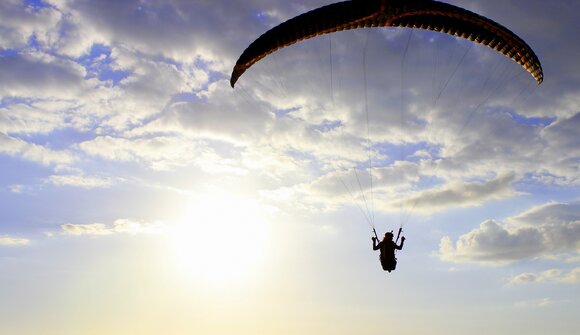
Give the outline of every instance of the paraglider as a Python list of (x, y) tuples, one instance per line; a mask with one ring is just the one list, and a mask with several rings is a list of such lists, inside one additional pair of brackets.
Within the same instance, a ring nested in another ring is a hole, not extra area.
[(401, 27), (430, 30), (457, 36), (482, 44), (496, 50), (519, 64), (532, 75), (539, 85), (543, 80), (543, 71), (537, 56), (527, 43), (505, 27), (487, 18), (453, 5), (431, 0), (353, 0), (331, 4), (308, 12), (293, 18), (269, 30), (249, 45), (239, 58), (231, 74), (230, 83), (232, 88), (243, 73), (261, 59), (277, 50), (310, 38), (339, 31), (361, 28), (382, 27)]
[[(538, 57), (528, 44), (509, 29), (490, 19), (456, 6), (432, 0), (350, 0), (336, 3), (321, 7), (292, 18), (267, 31), (248, 46), (236, 62), (230, 78), (230, 84), (233, 88), (242, 75), (257, 62), (280, 49), (310, 38), (339, 31), (363, 28), (397, 27), (428, 30), (460, 37), (486, 46), (513, 60), (532, 76), (539, 86), (543, 80), (543, 71)], [(380, 242), (375, 232), (373, 243), (373, 250), (381, 250), (380, 261), (384, 270), (390, 272), (395, 270), (397, 262), (394, 251), (403, 249), (405, 238), (403, 236), (398, 246), (399, 235), (393, 242), (393, 233), (388, 231)], [(373, 230), (375, 225), (371, 223)]]
[(398, 233), (397, 240), (393, 242), (393, 233), (389, 232), (385, 233), (383, 240), (377, 243), (378, 238), (375, 230), (375, 236), (372, 237), (373, 245), (373, 251), (380, 250), (380, 257), (379, 255), (380, 262), (384, 271), (390, 272), (396, 269), (397, 262), (397, 258), (395, 256), (395, 250), (402, 250), (405, 240), (404, 235), (401, 239), (401, 243), (399, 246), (397, 243), (402, 230), (402, 228), (400, 228)]

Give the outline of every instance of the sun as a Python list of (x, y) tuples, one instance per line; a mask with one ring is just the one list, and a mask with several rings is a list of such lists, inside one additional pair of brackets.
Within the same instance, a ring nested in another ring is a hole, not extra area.
[(255, 273), (266, 258), (269, 238), (269, 228), (265, 220), (267, 211), (265, 207), (250, 199), (226, 193), (215, 193), (196, 197), (191, 200), (182, 217), (170, 230), (169, 236), (172, 253), (175, 264), (183, 275), (203, 282), (208, 285), (215, 285), (222, 286), (235, 283), (249, 278)]

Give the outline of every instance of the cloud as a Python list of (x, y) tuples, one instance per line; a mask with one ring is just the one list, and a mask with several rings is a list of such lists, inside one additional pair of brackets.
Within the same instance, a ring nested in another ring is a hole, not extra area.
[(63, 15), (53, 7), (45, 7), (33, 9), (31, 6), (25, 7), (24, 2), (17, 0), (5, 0), (0, 3), (0, 49), (8, 49), (23, 48), (27, 46), (30, 38), (34, 38), (39, 44), (49, 46), (58, 36), (57, 25)]
[[(186, 62), (201, 59), (214, 63), (213, 67), (224, 68), (224, 59), (234, 58), (230, 51), (234, 49), (231, 42), (244, 41), (246, 29), (256, 26), (256, 23), (244, 25), (243, 19), (252, 15), (253, 6), (246, 3), (232, 3), (200, 1), (154, 1), (146, 2), (135, 0), (129, 0), (121, 2), (108, 0), (98, 1), (71, 1), (49, 0), (53, 5), (66, 14), (63, 24), (66, 28), (59, 40), (59, 52), (76, 57), (94, 42), (110, 45), (122, 45), (150, 56), (160, 56), (181, 62)], [(234, 61), (228, 61), (228, 67)]]
[(387, 206), (393, 208), (413, 208), (417, 211), (431, 212), (451, 207), (467, 207), (480, 205), (486, 201), (495, 200), (499, 200), (512, 197), (519, 193), (510, 185), (515, 181), (516, 177), (513, 173), (500, 176), (488, 181), (471, 183), (457, 181), (453, 181), (434, 189), (428, 189), (402, 199), (385, 204)]
[(530, 226), (535, 227), (543, 225), (565, 225), (571, 223), (576, 223), (580, 218), (580, 201), (576, 201), (568, 203), (549, 202), (532, 208), (512, 217), (508, 218), (508, 221), (517, 226)]
[(471, 112), (462, 111), (463, 108), (451, 106), (436, 114), (430, 124), (434, 129), (429, 142), (437, 141), (441, 148), (440, 154), (442, 159), (437, 160), (432, 167), (424, 166), (434, 172), (425, 171), (426, 174), (432, 173), (450, 180), (460, 178), (469, 178), (475, 176), (485, 176), (491, 173), (498, 174), (504, 174), (516, 171), (520, 174), (537, 171), (547, 167), (545, 156), (546, 140), (542, 138), (540, 126), (530, 121), (518, 121), (518, 115), (513, 115), (500, 104)]
[(21, 246), (30, 244), (30, 240), (22, 238), (17, 238), (6, 236), (0, 236), (0, 246)]
[[(580, 111), (569, 117), (560, 119), (542, 130), (542, 137), (550, 144), (545, 153), (544, 157), (549, 163), (545, 164), (547, 171), (556, 176), (560, 176), (565, 177), (564, 184), (580, 184), (579, 170), (580, 166), (580, 136), (578, 136), (578, 129), (580, 129)], [(580, 109), (580, 104), (577, 108)]]
[(144, 57), (137, 52), (120, 48), (115, 48), (110, 55), (114, 62), (113, 66), (117, 65), (121, 69), (131, 73), (119, 82), (118, 86), (120, 91), (118, 96), (111, 100), (118, 114), (103, 125), (110, 125), (117, 129), (125, 129), (140, 125), (143, 119), (161, 113), (165, 107), (171, 103), (173, 97), (181, 93), (190, 93), (201, 88), (209, 79), (205, 70), (198, 68), (192, 68), (186, 64), (177, 65), (166, 61), (149, 59)]
[(156, 222), (154, 223), (137, 221), (129, 219), (117, 219), (110, 225), (100, 223), (86, 224), (61, 224), (62, 234), (67, 235), (81, 236), (88, 235), (101, 235), (124, 234), (136, 235), (137, 234), (153, 234), (161, 232), (163, 228), (163, 224)]
[(506, 223), (502, 224), (492, 220), (485, 221), (477, 228), (459, 237), (454, 244), (449, 235), (441, 238), (439, 253), (440, 258), (445, 261), (456, 262), (467, 262), (493, 264), (504, 264), (534, 258), (564, 257), (563, 255), (570, 254), (577, 257), (580, 252), (580, 200), (572, 203), (549, 203), (534, 207), (518, 215), (506, 219)]
[(134, 235), (137, 234), (153, 234), (161, 232), (163, 228), (163, 224), (158, 222), (141, 222), (133, 220), (127, 219), (118, 219), (115, 220), (111, 229), (113, 231), (116, 233), (122, 233)]
[(564, 276), (561, 280), (561, 282), (565, 283), (576, 284), (580, 284), (580, 268), (575, 268), (575, 269), (564, 275)]
[[(337, 158), (363, 161), (364, 150), (354, 150), (364, 139), (367, 125), (360, 85), (362, 78), (361, 66), (348, 66), (352, 61), (341, 68), (340, 75), (353, 80), (343, 80), (335, 95), (329, 94), (329, 78), (318, 80), (312, 76), (329, 77), (328, 43), (313, 43), (307, 50), (323, 58), (324, 68), (312, 73), (313, 67), (322, 63), (307, 53), (293, 52), (291, 56), (278, 55), (278, 67), (293, 71), (268, 71), (265, 65), (247, 78), (243, 93), (229, 88), (222, 77), (228, 75), (235, 58), (251, 39), (275, 23), (317, 5), (279, 4), (263, 1), (254, 1), (234, 5), (219, 1), (213, 5), (203, 1), (144, 2), (135, 0), (121, 3), (113, 1), (50, 1), (51, 5), (39, 11), (25, 11), (21, 4), (11, 0), (9, 7), (14, 11), (37, 17), (49, 12), (59, 13), (48, 25), (58, 26), (59, 32), (39, 48), (55, 50), (57, 55), (53, 57), (24, 54), (6, 58), (4, 62), (18, 63), (13, 68), (9, 88), (32, 88), (20, 94), (42, 97), (60, 96), (77, 99), (75, 120), (92, 119), (102, 135), (113, 135), (110, 130), (121, 131), (135, 128), (143, 134), (166, 130), (243, 142), (269, 138), (280, 152), (289, 148), (314, 155), (323, 164), (332, 164)], [(371, 122), (369, 132), (375, 142), (415, 142), (425, 140), (443, 142), (455, 169), (439, 168), (441, 174), (450, 176), (459, 172), (468, 177), (489, 172), (504, 173), (496, 162), (510, 158), (521, 166), (535, 166), (527, 160), (537, 151), (540, 140), (534, 127), (519, 127), (507, 117), (477, 113), (471, 122), (479, 126), (469, 130), (470, 136), (457, 136), (468, 114), (461, 110), (468, 104), (453, 106), (448, 102), (439, 106), (447, 112), (436, 115), (429, 108), (428, 98), (422, 97), (424, 80), (410, 80), (419, 75), (411, 71), (408, 79), (411, 83), (409, 109), (399, 111), (401, 92), (386, 85), (384, 76), (369, 72), (368, 104)], [(100, 82), (90, 83), (85, 79), (92, 66), (83, 58), (96, 43), (110, 50), (110, 69), (127, 71), (127, 76), (114, 89), (102, 87)], [(369, 63), (379, 57), (400, 64), (400, 53), (375, 40), (372, 45), (378, 52), (368, 54)], [(345, 125), (343, 136), (313, 131), (311, 127), (320, 124), (326, 120), (342, 121)], [(266, 105), (269, 109), (296, 108), (293, 121), (300, 119), (304, 124), (294, 122), (289, 118), (280, 118), (274, 123), (270, 114), (258, 110)], [(353, 34), (334, 41), (338, 58), (342, 61), (343, 45), (365, 45), (361, 34)], [(184, 92), (198, 98), (203, 94), (197, 92), (212, 82), (216, 83), (200, 104), (175, 97)], [(422, 34), (413, 37), (431, 48), (435, 44), (427, 42)], [(307, 62), (313, 66), (291, 66), (298, 61)], [(92, 94), (74, 90), (90, 86)], [(61, 84), (57, 90), (46, 84), (52, 82)], [(431, 64), (417, 63), (418, 68), (430, 68)], [(260, 20), (253, 19), (256, 15), (256, 7), (262, 14)], [(252, 106), (239, 97), (250, 96)], [(498, 148), (514, 148), (509, 152), (498, 152)], [(33, 72), (35, 81), (26, 80)], [(403, 40), (407, 37), (402, 34), (397, 40)], [(473, 100), (470, 95), (461, 100)]]
[(73, 163), (76, 159), (70, 152), (62, 151), (54, 151), (40, 145), (32, 143), (0, 133), (0, 153), (18, 157), (45, 165), (67, 165)]
[[(400, 189), (406, 189), (410, 183), (418, 181), (417, 165), (409, 162), (397, 162), (391, 166), (382, 168), (373, 168), (372, 173), (372, 185), (369, 169), (349, 168), (345, 165), (337, 164), (340, 170), (329, 172), (311, 181), (296, 184), (291, 187), (282, 187), (276, 190), (261, 193), (272, 201), (280, 201), (286, 203), (291, 202), (294, 206), (307, 207), (313, 205), (318, 208), (335, 208), (341, 205), (351, 205), (356, 204), (364, 206), (371, 201), (371, 184), (375, 204), (379, 203), (380, 197), (395, 197)], [(314, 178), (307, 174), (302, 177), (307, 180)]]
[(61, 225), (62, 230), (64, 235), (73, 235), (77, 236), (86, 235), (108, 235), (113, 233), (109, 229), (105, 224), (97, 223), (92, 224), (65, 224)]
[(190, 160), (195, 156), (194, 146), (178, 139), (172, 137), (162, 136), (153, 138), (135, 139), (117, 138), (109, 136), (101, 136), (89, 141), (82, 142), (78, 147), (88, 154), (101, 157), (109, 160), (122, 162), (127, 161), (137, 161), (141, 159), (147, 162), (154, 168), (162, 169), (166, 166), (177, 165), (187, 165)]
[(447, 236), (441, 239), (439, 252), (442, 260), (456, 262), (474, 262), (503, 264), (530, 257), (540, 254), (544, 250), (542, 246), (542, 236), (537, 231), (532, 229), (522, 230), (512, 233), (506, 230), (494, 221), (489, 220), (482, 223), (479, 228), (461, 236), (454, 245), (451, 238)]
[[(197, 98), (198, 102), (176, 102), (170, 105), (157, 119), (143, 127), (132, 132), (134, 134), (162, 132), (179, 132), (200, 138), (210, 138), (227, 141), (238, 144), (255, 143), (261, 138), (270, 134), (274, 119), (272, 113), (265, 110), (258, 105), (256, 109), (250, 108), (240, 95), (233, 95), (231, 89), (226, 81), (220, 81), (213, 84)], [(213, 103), (208, 103), (209, 99)]]
[(0, 108), (0, 133), (11, 134), (46, 134), (63, 126), (61, 115), (57, 111), (41, 109), (30, 105), (20, 103), (16, 103), (4, 108)]
[(555, 302), (548, 298), (543, 298), (541, 299), (515, 302), (514, 307), (519, 308), (541, 308), (552, 305)]
[(26, 188), (24, 185), (16, 184), (12, 184), (14, 185), (10, 185), (8, 188), (10, 192), (19, 194), (24, 192)]
[(0, 84), (0, 96), (8, 97), (60, 98), (64, 99), (75, 97), (90, 87), (84, 79), (86, 73), (84, 67), (72, 61), (37, 52), (35, 53), (20, 54), (0, 57), (0, 71), (3, 75)]
[[(373, 209), (378, 211), (393, 212), (399, 212), (403, 210), (426, 214), (444, 210), (453, 207), (466, 207), (479, 206), (488, 201), (506, 199), (519, 194), (511, 185), (517, 179), (514, 173), (504, 175), (482, 182), (469, 182), (453, 181), (434, 188), (416, 191), (414, 185), (419, 184), (421, 175), (419, 167), (416, 163), (399, 161), (388, 167), (373, 167), (372, 192)], [(273, 199), (278, 199), (286, 203), (290, 202), (297, 206), (309, 207), (308, 203), (327, 208), (335, 208), (341, 205), (349, 205), (366, 206), (371, 200), (371, 180), (368, 169), (349, 169), (327, 173), (311, 182), (297, 184), (291, 187), (282, 187), (277, 190), (262, 192), (265, 197)]]
[(48, 183), (58, 186), (65, 186), (80, 187), (88, 189), (95, 188), (107, 188), (113, 185), (114, 181), (110, 178), (96, 177), (91, 177), (80, 175), (51, 175), (47, 180)]
[(147, 138), (130, 139), (107, 136), (102, 136), (79, 144), (79, 148), (87, 154), (118, 162), (136, 162), (145, 163), (150, 169), (161, 171), (168, 171), (187, 166), (198, 166), (207, 173), (216, 174), (226, 173), (237, 174), (245, 174), (244, 170), (235, 159), (221, 155), (207, 141), (193, 140), (176, 136), (158, 136)]
[(559, 269), (552, 269), (539, 273), (524, 273), (516, 275), (509, 279), (509, 283), (513, 285), (521, 284), (534, 283), (555, 283), (576, 284), (580, 284), (580, 268), (576, 268), (566, 272)]

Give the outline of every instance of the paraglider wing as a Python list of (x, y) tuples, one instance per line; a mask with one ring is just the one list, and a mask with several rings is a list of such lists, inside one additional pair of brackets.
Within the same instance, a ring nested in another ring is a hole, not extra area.
[(297, 16), (269, 30), (248, 46), (237, 61), (229, 81), (233, 88), (241, 75), (256, 62), (279, 49), (316, 36), (351, 29), (377, 27), (402, 27), (431, 30), (461, 37), (487, 46), (498, 51), (516, 62), (532, 75), (539, 85), (543, 80), (543, 72), (537, 56), (525, 41), (503, 26), (489, 19), (459, 7), (431, 0), (353, 0), (328, 5)]

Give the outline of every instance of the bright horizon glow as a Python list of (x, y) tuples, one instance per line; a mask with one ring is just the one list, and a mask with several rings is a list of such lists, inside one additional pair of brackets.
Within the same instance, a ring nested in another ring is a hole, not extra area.
[(193, 280), (200, 281), (206, 286), (222, 288), (226, 286), (236, 285), (243, 281), (250, 280), (265, 260), (268, 245), (269, 233), (264, 214), (264, 208), (252, 200), (228, 193), (220, 192), (192, 199), (177, 223), (169, 228), (169, 240), (172, 257), (179, 274)]

